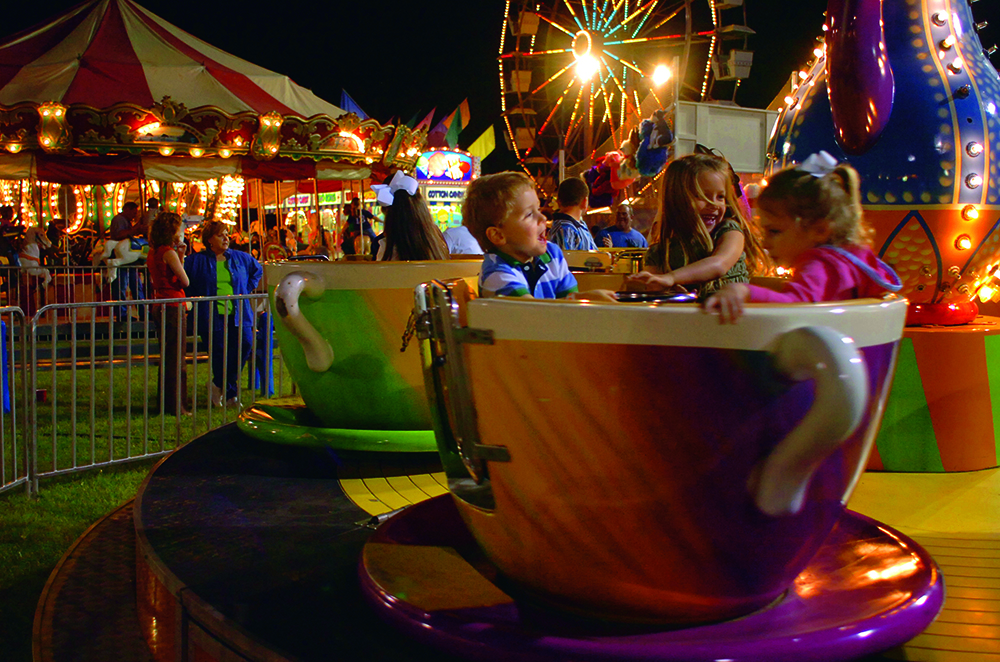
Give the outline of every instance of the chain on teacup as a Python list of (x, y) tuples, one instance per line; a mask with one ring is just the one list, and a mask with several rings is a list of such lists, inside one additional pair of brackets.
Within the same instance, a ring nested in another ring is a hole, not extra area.
[(412, 310), (408, 320), (402, 338), (402, 343), (400, 352), (405, 352), (409, 343), (412, 339), (417, 330), (421, 322), (428, 318), (428, 311), (423, 311), (418, 314), (416, 310)]

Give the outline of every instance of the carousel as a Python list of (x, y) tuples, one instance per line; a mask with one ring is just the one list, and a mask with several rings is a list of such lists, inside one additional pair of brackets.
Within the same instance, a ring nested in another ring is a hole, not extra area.
[(358, 118), (319, 98), (287, 78), (223, 52), (172, 25), (132, 1), (87, 1), (47, 24), (11, 37), (0, 49), (0, 205), (12, 205), (24, 225), (45, 225), (57, 218), (70, 235), (85, 229), (101, 234), (126, 201), (136, 201), (143, 210), (147, 199), (157, 197), (162, 208), (195, 220), (211, 216), (239, 225), (244, 232), (254, 218), (262, 221), (266, 208), (286, 215), (283, 191), (298, 188), (311, 193), (310, 223), (319, 223), (319, 193), (361, 189), (360, 181), (398, 169), (412, 170), (423, 146), (426, 133)]

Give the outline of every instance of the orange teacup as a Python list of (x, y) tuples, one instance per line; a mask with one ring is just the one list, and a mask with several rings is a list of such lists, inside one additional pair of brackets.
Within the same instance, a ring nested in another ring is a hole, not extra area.
[(418, 288), (418, 308), (430, 308), (433, 338), (424, 344), (426, 379), (438, 416), (435, 428), (451, 491), (463, 518), (488, 558), (526, 594), (558, 607), (604, 618), (671, 623), (705, 622), (733, 618), (766, 606), (786, 591), (832, 529), (867, 460), (888, 391), (906, 310), (906, 301), (859, 301), (812, 305), (750, 306), (738, 325), (725, 325), (693, 304), (655, 305), (477, 299), (464, 304), (458, 292), (432, 283)]

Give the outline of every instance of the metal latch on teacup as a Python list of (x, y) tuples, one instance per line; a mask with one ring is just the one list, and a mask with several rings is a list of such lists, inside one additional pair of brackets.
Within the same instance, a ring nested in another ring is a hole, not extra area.
[(459, 456), (468, 473), (479, 486), (488, 483), (487, 462), (510, 462), (510, 454), (506, 447), (480, 444), (477, 418), (469, 379), (464, 360), (463, 344), (493, 345), (494, 341), (492, 330), (463, 327), (460, 322), (462, 305), (450, 284), (436, 281), (417, 287), (417, 306), (421, 318), (415, 324), (418, 336), (431, 342), (422, 344), (422, 349), (431, 353), (425, 357), (425, 377), (437, 409), (439, 426), (447, 448)]

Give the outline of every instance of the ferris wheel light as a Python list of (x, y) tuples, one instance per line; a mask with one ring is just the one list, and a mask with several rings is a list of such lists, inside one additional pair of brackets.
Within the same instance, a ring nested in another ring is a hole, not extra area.
[(670, 79), (671, 75), (670, 69), (665, 65), (662, 64), (655, 67), (652, 77), (653, 84), (657, 86), (664, 84)]
[(599, 65), (596, 59), (591, 56), (587, 55), (577, 59), (576, 68), (577, 77), (584, 81), (590, 80), (598, 71)]

